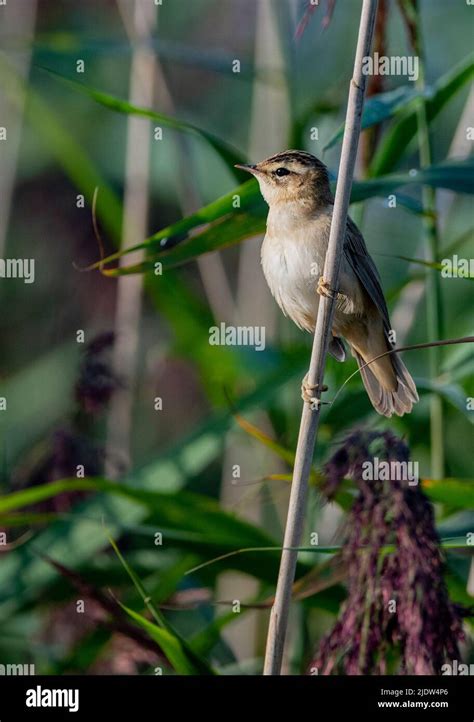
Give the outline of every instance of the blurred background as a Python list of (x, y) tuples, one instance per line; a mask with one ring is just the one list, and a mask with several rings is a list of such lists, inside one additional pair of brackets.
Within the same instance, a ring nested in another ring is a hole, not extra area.
[[(143, 626), (149, 611), (129, 574), (140, 577), (159, 614), (185, 641), (190, 671), (204, 672), (211, 663), (223, 673), (259, 673), (278, 565), (278, 551), (238, 553), (187, 575), (195, 566), (238, 549), (281, 545), (301, 407), (299, 386), (309, 362), (311, 339), (282, 316), (267, 289), (259, 264), (265, 209), (254, 183), (233, 169), (233, 161), (254, 162), (289, 147), (305, 149), (324, 160), (335, 180), (361, 2), (321, 0), (317, 7), (300, 0), (118, 0), (18, 0), (0, 8), (0, 127), (7, 129), (0, 143), (0, 258), (35, 259), (35, 282), (0, 277), (0, 385), (1, 479), (0, 528), (4, 533), (0, 570), (0, 663), (35, 663), (36, 673), (145, 673), (184, 671), (156, 649), (165, 642)], [(375, 40), (380, 55), (420, 57), (420, 78), (371, 75), (351, 210), (380, 272), (399, 346), (473, 334), (473, 279), (441, 277), (441, 259), (472, 257), (472, 62), (473, 9), (462, 2), (380, 0)], [(357, 374), (334, 398), (357, 365), (327, 360), (328, 405), (322, 413), (307, 519), (306, 547), (314, 530), (329, 553), (300, 553), (301, 599), (293, 607), (285, 672), (302, 674), (318, 641), (333, 623), (345, 594), (344, 579), (323, 580), (314, 570), (336, 554), (345, 510), (337, 504), (320, 506), (317, 487), (323, 464), (348, 432), (357, 427), (392, 431), (406, 440), (428, 489), (434, 488), (439, 534), (459, 538), (472, 529), (472, 404), (474, 361), (469, 344), (405, 353), (405, 361), (417, 382), (421, 400), (409, 416), (387, 420), (374, 413)], [(265, 327), (267, 348), (209, 345), (209, 328), (220, 323)], [(446, 582), (452, 599), (469, 604), (474, 584), (466, 554), (448, 554)], [(151, 272), (123, 275), (83, 270), (101, 257), (136, 245), (164, 228), (157, 241), (122, 257), (109, 268), (136, 265)], [(104, 478), (122, 486), (122, 490), (103, 487)], [(163, 273), (153, 271), (162, 249)], [(117, 600), (141, 616), (126, 615)], [(458, 493), (443, 492), (448, 478)], [(115, 539), (123, 558), (112, 548), (108, 537)], [(45, 484), (59, 482), (53, 493)]]

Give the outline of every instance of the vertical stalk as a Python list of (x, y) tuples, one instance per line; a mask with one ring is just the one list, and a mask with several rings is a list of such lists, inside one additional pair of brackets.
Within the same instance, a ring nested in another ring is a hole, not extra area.
[[(308, 483), (319, 421), (320, 411), (304, 403), (300, 426), (283, 549), (274, 603), (271, 611), (264, 668), (264, 675), (280, 675), (293, 584), (298, 553), (297, 548), (300, 543), (303, 531)], [(377, 6), (377, 0), (363, 0), (353, 75), (350, 85), (345, 127), (330, 235), (323, 274), (331, 289), (337, 289), (354, 170), (360, 133), (362, 113), (367, 76), (363, 72), (363, 58), (370, 54)], [(333, 293), (330, 298), (320, 297), (308, 379), (311, 385), (321, 387), (334, 312), (335, 298)], [(321, 392), (315, 392), (318, 399)]]
[[(440, 479), (444, 477), (445, 469), (444, 434), (444, 414), (442, 398), (433, 392), (430, 399), (431, 476)], [(426, 302), (428, 337), (433, 340), (444, 338), (442, 299), (439, 271), (431, 270), (427, 274)], [(423, 231), (425, 242), (425, 253), (427, 260), (435, 262), (439, 260), (439, 239), (436, 214), (436, 190), (429, 186), (422, 186), (423, 224)], [(425, 98), (421, 97), (417, 107), (418, 139), (420, 168), (430, 166), (432, 162), (430, 141)], [(419, 58), (419, 76), (416, 84), (422, 92), (425, 88), (424, 59), (419, 10), (416, 19), (416, 38), (413, 47)], [(440, 372), (442, 347), (432, 347), (429, 351), (429, 366), (430, 380), (434, 383)]]
[[(14, 189), (17, 160), (21, 136), (25, 97), (23, 93), (19, 94), (17, 99), (10, 98), (7, 93), (0, 93), (0, 116), (2, 126), (7, 127), (8, 143), (3, 143), (0, 152), (0, 164), (2, 171), (0, 175), (0, 258), (6, 254), (6, 242)], [(4, 51), (20, 77), (25, 80), (28, 76), (31, 59), (31, 48), (33, 44), (37, 9), (36, 0), (31, 0), (27, 4), (11, 3), (1, 8), (2, 26), (2, 33), (1, 38)], [(22, 39), (24, 46), (19, 53), (17, 46), (18, 38)], [(14, 52), (10, 52), (10, 42)]]
[[(275, 3), (270, 0), (261, 0), (255, 7), (254, 65), (257, 70), (270, 68), (281, 73), (282, 81), (278, 87), (270, 86), (256, 76), (253, 83), (248, 155), (252, 162), (269, 155), (282, 148), (287, 141), (289, 126), (289, 99), (285, 80), (285, 58), (279, 33)], [(261, 236), (249, 240), (240, 247), (237, 282), (235, 314), (231, 324), (245, 324), (249, 320), (264, 327), (266, 332), (266, 340), (271, 343), (276, 331), (276, 308), (266, 284), (262, 283), (260, 257)], [(261, 614), (252, 612), (246, 614), (240, 623), (234, 624), (224, 631), (224, 637), (229, 643), (238, 660), (253, 657), (261, 651), (261, 642), (265, 639), (267, 620)], [(224, 508), (229, 508), (240, 498), (241, 488), (234, 486), (228, 478), (228, 470), (238, 458), (243, 478), (251, 474), (252, 467), (257, 461), (257, 457), (249, 457), (246, 440), (231, 431), (227, 436), (223, 466), (224, 470), (221, 487), (221, 502)], [(259, 584), (245, 575), (234, 571), (225, 574), (218, 585), (218, 596), (224, 598), (251, 598), (257, 595)], [(241, 510), (245, 518), (254, 523), (265, 521), (262, 517), (263, 511), (260, 500), (256, 499)], [(261, 427), (269, 429), (271, 425), (267, 415), (262, 412), (258, 416)]]
[[(113, 355), (113, 368), (118, 377), (123, 381), (124, 387), (115, 393), (111, 402), (107, 426), (107, 451), (106, 472), (109, 477), (117, 476), (115, 457), (119, 452), (122, 470), (130, 467), (133, 400), (139, 342), (139, 329), (142, 305), (143, 279), (142, 275), (120, 277), (117, 286), (117, 297), (115, 321), (116, 336)], [(126, 248), (136, 243), (136, 239), (146, 237), (148, 220), (148, 189), (150, 169), (150, 148), (151, 124), (149, 120), (141, 117), (129, 116), (127, 126), (126, 178), (124, 208), (124, 224), (122, 248)], [(154, 83), (154, 53), (146, 44), (155, 25), (157, 8), (144, 0), (135, 0), (133, 4), (133, 27), (135, 44), (132, 55), (130, 86), (130, 102), (140, 106), (151, 107), (153, 103)], [(143, 258), (140, 251), (127, 257), (127, 262), (137, 263)]]
[[(197, 259), (198, 268), (206, 295), (211, 309), (216, 319), (231, 322), (235, 316), (235, 305), (225, 269), (220, 255), (216, 252), (202, 256)], [(180, 206), (184, 215), (188, 215), (200, 208), (202, 204), (197, 186), (193, 179), (193, 174), (189, 172), (192, 155), (191, 148), (187, 138), (177, 133), (176, 138), (176, 148), (178, 156), (177, 173), (177, 193)], [(155, 105), (169, 115), (175, 115), (175, 106), (159, 56), (153, 55), (153, 70), (155, 85)], [(129, 17), (129, 0), (118, 0), (118, 6), (126, 32), (131, 42), (135, 39), (134, 19)]]

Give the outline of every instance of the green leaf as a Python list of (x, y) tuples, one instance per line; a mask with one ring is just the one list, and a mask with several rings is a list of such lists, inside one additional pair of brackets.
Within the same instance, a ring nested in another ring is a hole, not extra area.
[(155, 519), (159, 519), (162, 526), (172, 530), (194, 532), (193, 541), (201, 540), (207, 545), (217, 545), (225, 547), (234, 547), (245, 539), (256, 545), (267, 545), (271, 538), (258, 528), (230, 513), (223, 510), (215, 500), (204, 496), (182, 491), (177, 494), (162, 493), (133, 487), (125, 483), (117, 483), (98, 478), (71, 478), (32, 487), (0, 497), (0, 515), (32, 505), (66, 492), (79, 491), (99, 491), (124, 497), (147, 508)]
[(439, 502), (447, 504), (454, 508), (465, 509), (474, 508), (474, 479), (462, 479), (448, 478), (441, 480), (425, 479), (422, 480), (422, 489), (432, 502)]
[[(38, 502), (69, 490), (96, 490), (120, 497), (123, 504), (115, 504), (108, 497), (99, 504), (94, 518), (90, 513), (75, 510), (79, 517), (62, 523), (71, 536), (77, 535), (76, 526), (83, 529), (82, 535), (81, 558), (87, 558), (93, 548), (103, 545), (104, 535), (101, 517), (105, 515), (105, 523), (111, 528), (117, 518), (124, 522), (135, 522), (145, 513), (153, 529), (160, 529), (170, 548), (184, 548), (203, 557), (212, 554), (216, 555), (233, 551), (244, 545), (258, 548), (276, 545), (274, 540), (259, 528), (222, 509), (216, 501), (204, 496), (181, 491), (175, 494), (157, 492), (136, 488), (124, 483), (117, 484), (100, 479), (72, 479), (43, 485), (7, 495), (0, 499), (0, 513), (4, 514)], [(271, 559), (262, 560), (259, 555), (249, 556), (244, 563), (240, 560), (232, 566), (267, 581), (274, 581), (280, 557), (275, 553)], [(69, 565), (75, 560), (69, 549), (59, 543), (58, 528), (53, 525), (43, 536), (45, 549), (59, 557), (66, 555)], [(33, 546), (40, 551), (42, 547), (37, 536)], [(53, 547), (47, 540), (52, 535), (56, 542)], [(151, 528), (146, 543), (154, 537)], [(18, 584), (20, 580), (18, 573), (13, 583)], [(1, 571), (8, 575), (8, 566)], [(15, 557), (12, 556), (11, 564), (15, 566)], [(27, 544), (20, 551), (28, 551)]]
[(120, 602), (117, 602), (131, 619), (135, 621), (160, 647), (176, 672), (182, 675), (198, 675), (207, 674), (200, 667), (195, 665), (192, 661), (178, 638), (166, 629), (158, 626), (130, 608)]
[[(400, 158), (403, 151), (415, 136), (417, 131), (416, 104), (420, 100), (414, 100), (394, 122), (392, 126), (385, 134), (377, 150), (369, 171), (370, 176), (378, 176), (390, 172), (395, 166)], [(432, 122), (455, 94), (471, 80), (474, 72), (474, 64), (473, 55), (471, 54), (441, 78), (433, 85), (431, 97), (426, 100), (426, 112), (428, 124)]]
[[(156, 608), (146, 591), (141, 581), (127, 562), (123, 556), (114, 540), (109, 535), (109, 540), (117, 556), (141, 597), (148, 610), (149, 610), (159, 628), (166, 631), (178, 643), (173, 646), (173, 653), (179, 648), (179, 662), (181, 665), (183, 654), (186, 659), (188, 666), (192, 671), (190, 673), (211, 675), (215, 673), (205, 659), (198, 655), (192, 648), (171, 625), (167, 621), (163, 614)], [(175, 657), (169, 658), (173, 665)], [(181, 671), (175, 666), (177, 672)]]
[[(406, 256), (400, 255), (391, 255), (391, 257), (395, 258), (419, 265), (421, 265), (427, 268), (438, 271), (442, 271), (444, 269), (444, 265), (440, 262), (430, 261), (423, 259), (414, 258)], [(468, 280), (474, 280), (474, 276), (463, 276), (465, 275), (459, 277)], [(453, 267), (452, 272), (452, 276), (457, 277), (456, 271)]]
[[(401, 110), (406, 108), (408, 103), (420, 96), (420, 91), (411, 85), (405, 85), (393, 90), (369, 97), (365, 100), (362, 120), (362, 128), (363, 130), (378, 124), (394, 116)], [(335, 145), (343, 136), (345, 124), (343, 123), (326, 144), (323, 149), (325, 151)]]
[(422, 169), (415, 169), (409, 173), (399, 173), (387, 175), (359, 182), (356, 187), (357, 200), (364, 200), (372, 196), (385, 195), (399, 187), (413, 184), (428, 185), (436, 188), (441, 187), (460, 193), (474, 194), (474, 185), (472, 180), (474, 168), (474, 159), (471, 157), (462, 161), (449, 161)]
[(2, 527), (7, 527), (26, 526), (30, 527), (39, 526), (43, 526), (49, 522), (56, 520), (60, 516), (60, 512), (30, 513), (26, 512), (24, 513), (20, 513), (13, 515), (1, 516), (1, 521)]
[[(113, 276), (147, 272), (156, 269), (156, 263), (160, 262), (165, 269), (193, 260), (202, 255), (234, 244), (265, 231), (267, 208), (260, 194), (256, 181), (251, 180), (193, 214), (162, 230), (135, 246), (113, 254), (102, 261), (93, 264), (90, 268), (101, 268), (136, 250), (147, 250), (149, 254), (147, 260), (139, 264), (126, 267), (102, 270), (106, 275)], [(444, 187), (458, 192), (473, 193), (472, 175), (474, 168), (474, 160), (470, 158), (459, 162), (449, 162), (410, 173), (396, 174), (354, 183), (352, 191), (351, 202), (359, 202), (374, 196), (384, 196), (402, 186), (414, 184), (425, 184), (437, 187)], [(171, 248), (166, 249), (166, 244), (175, 237), (188, 232), (203, 224), (209, 224), (205, 228), (195, 233)], [(240, 198), (240, 206), (237, 211), (232, 207), (236, 196)]]
[(161, 626), (166, 628), (166, 623), (165, 619), (159, 610), (156, 609), (152, 603), (151, 600), (139, 578), (124, 558), (113, 538), (109, 535), (109, 542), (113, 549), (121, 564), (130, 578), (145, 604), (157, 623)]
[(153, 120), (166, 127), (202, 138), (213, 148), (232, 170), (237, 177), (243, 177), (243, 173), (233, 169), (234, 165), (244, 161), (243, 155), (227, 143), (208, 131), (203, 130), (192, 124), (146, 108), (136, 106), (124, 100), (69, 78), (47, 68), (42, 68), (52, 76), (57, 78), (75, 90), (90, 98), (99, 104), (111, 110), (127, 115), (135, 115)]
[[(254, 216), (260, 220), (253, 227), (252, 233), (264, 230), (267, 207), (262, 198), (256, 181), (252, 179), (232, 191), (200, 209), (196, 212), (157, 232), (147, 239), (123, 251), (119, 251), (96, 263), (91, 265), (90, 269), (97, 268), (110, 263), (133, 251), (142, 250), (151, 250), (159, 254), (159, 259), (164, 268), (171, 267), (190, 260), (196, 256), (239, 241), (241, 237), (236, 235), (236, 240), (224, 238), (221, 243), (219, 233), (224, 232), (226, 227), (224, 223), (228, 218), (231, 222), (231, 229), (234, 224), (239, 224), (238, 215)], [(172, 243), (175, 238), (188, 233), (201, 226), (209, 226), (205, 230), (198, 232), (192, 236), (193, 246), (192, 250), (186, 247), (186, 242), (182, 242), (168, 250), (165, 245)], [(207, 235), (208, 231), (213, 231), (211, 224), (218, 223), (218, 234), (212, 233), (210, 243)], [(234, 205), (235, 198), (239, 198), (239, 209), (236, 213)], [(198, 247), (199, 251), (194, 253), (194, 244)]]
[(71, 479), (52, 482), (42, 485), (32, 487), (5, 495), (0, 497), (0, 514), (6, 514), (12, 511), (26, 507), (54, 497), (61, 493), (69, 491), (92, 491), (104, 487), (102, 480), (78, 479)]

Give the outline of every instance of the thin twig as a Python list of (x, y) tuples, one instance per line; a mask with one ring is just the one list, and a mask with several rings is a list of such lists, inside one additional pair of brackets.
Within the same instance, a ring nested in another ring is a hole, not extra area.
[[(304, 403), (300, 427), (284, 542), (274, 604), (271, 612), (264, 668), (264, 675), (280, 675), (294, 577), (298, 552), (295, 548), (299, 546), (302, 537), (309, 475), (311, 470), (319, 417), (319, 405), (315, 409)], [(363, 0), (353, 77), (350, 86), (345, 128), (330, 236), (324, 270), (324, 277), (332, 288), (337, 288), (354, 169), (360, 132), (365, 88), (367, 76), (363, 72), (363, 58), (370, 54), (377, 4), (377, 0)], [(308, 380), (311, 385), (321, 388), (330, 333), (333, 319), (335, 299), (322, 297), (319, 305)], [(316, 398), (320, 398), (320, 392), (316, 392)]]

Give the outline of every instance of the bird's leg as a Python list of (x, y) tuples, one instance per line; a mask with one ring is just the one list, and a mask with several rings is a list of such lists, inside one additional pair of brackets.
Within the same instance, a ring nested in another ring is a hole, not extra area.
[(308, 379), (309, 371), (305, 376), (302, 381), (301, 390), (301, 395), (303, 400), (310, 405), (313, 410), (318, 410), (321, 403), (321, 400), (315, 397), (314, 394), (319, 389), (321, 393), (328, 390), (328, 387), (324, 384), (320, 386), (318, 385), (309, 384)]
[(345, 295), (330, 288), (329, 282), (321, 276), (319, 279), (316, 290), (319, 295), (329, 298), (334, 298), (336, 301), (336, 307), (346, 313), (351, 313), (353, 306), (349, 298)]

